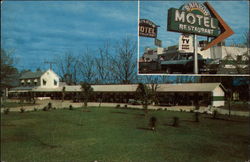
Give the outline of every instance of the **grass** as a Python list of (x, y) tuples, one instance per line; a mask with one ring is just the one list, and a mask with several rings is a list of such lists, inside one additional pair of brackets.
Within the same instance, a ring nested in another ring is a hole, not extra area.
[[(71, 111), (67, 109), (53, 110), (48, 112), (42, 111), (19, 113), (12, 112), (7, 115), (2, 114), (1, 127), (1, 160), (11, 162), (28, 161), (54, 161), (72, 161), (77, 162), (98, 160), (98, 162), (133, 161), (174, 161), (198, 161), (202, 161), (206, 162), (215, 161), (245, 161), (248, 159), (249, 131), (248, 118), (236, 118), (232, 121), (222, 120), (214, 120), (206, 115), (200, 115), (200, 123), (194, 122), (194, 113), (161, 111), (149, 111), (147, 116), (143, 116), (141, 110), (120, 109), (110, 108), (97, 108), (93, 107), (82, 113), (82, 109), (75, 109)], [(149, 119), (153, 116), (157, 117), (157, 122), (156, 131), (148, 130)], [(179, 117), (180, 123), (179, 127), (170, 126), (174, 116)]]

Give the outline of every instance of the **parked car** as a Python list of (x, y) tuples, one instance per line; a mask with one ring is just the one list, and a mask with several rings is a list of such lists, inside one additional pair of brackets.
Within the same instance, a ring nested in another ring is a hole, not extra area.
[[(194, 62), (193, 53), (177, 53), (176, 56), (169, 60), (160, 62), (161, 66), (161, 70), (168, 74), (176, 73), (187, 74), (185, 73), (190, 73), (190, 74), (194, 72)], [(203, 58), (199, 53), (198, 55), (198, 73), (211, 73), (211, 72), (215, 73), (216, 69), (214, 67), (213, 69), (209, 69), (208, 66), (208, 64), (211, 68), (213, 64), (212, 59), (203, 59)]]

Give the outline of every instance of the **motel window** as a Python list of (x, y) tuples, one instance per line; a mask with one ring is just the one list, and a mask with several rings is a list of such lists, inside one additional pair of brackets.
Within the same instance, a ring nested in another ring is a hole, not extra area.
[(43, 79), (43, 85), (46, 85), (46, 80)]

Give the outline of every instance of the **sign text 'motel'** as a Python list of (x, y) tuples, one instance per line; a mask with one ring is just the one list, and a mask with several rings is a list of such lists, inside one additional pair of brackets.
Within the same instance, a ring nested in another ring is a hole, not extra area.
[(218, 20), (214, 18), (213, 17), (198, 13), (191, 12), (173, 8), (170, 8), (168, 11), (168, 24), (167, 29), (170, 31), (172, 31), (184, 33), (190, 33), (200, 35), (216, 37), (217, 36), (221, 33), (220, 32), (218, 24)]
[(156, 38), (157, 36), (157, 25), (152, 22), (152, 21), (145, 19), (140, 19), (139, 26), (139, 36), (149, 37)]

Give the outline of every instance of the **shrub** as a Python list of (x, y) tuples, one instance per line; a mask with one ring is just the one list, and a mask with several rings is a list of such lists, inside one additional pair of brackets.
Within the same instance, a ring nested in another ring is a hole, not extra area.
[(54, 110), (56, 110), (56, 107), (53, 107)]
[(48, 109), (52, 109), (52, 103), (50, 101), (48, 104)]
[(174, 127), (178, 127), (179, 125), (179, 118), (177, 117), (173, 117), (173, 125)]
[(10, 112), (9, 108), (5, 108), (7, 109), (4, 109), (4, 114), (8, 114)]
[(124, 108), (128, 108), (128, 106), (126, 105), (124, 105)]
[(73, 110), (73, 106), (71, 104), (69, 107), (69, 110)]
[(37, 108), (34, 108), (34, 111), (37, 111)]
[(120, 108), (120, 107), (119, 103), (117, 106), (116, 104), (116, 108)]
[(46, 106), (44, 106), (43, 109), (43, 111), (48, 111), (48, 107)]
[(180, 112), (183, 112), (182, 108), (181, 110), (180, 108)]
[(213, 119), (216, 119), (218, 114), (218, 112), (219, 111), (215, 110), (213, 112)]
[(190, 110), (191, 113), (195, 112), (193, 111), (195, 110)]
[(20, 113), (24, 113), (25, 111), (25, 109), (24, 108), (20, 108)]
[(149, 124), (152, 130), (155, 130), (157, 119), (156, 117), (151, 117), (149, 121)]
[(199, 113), (197, 112), (196, 111), (194, 115), (195, 121), (195, 122), (199, 122)]

